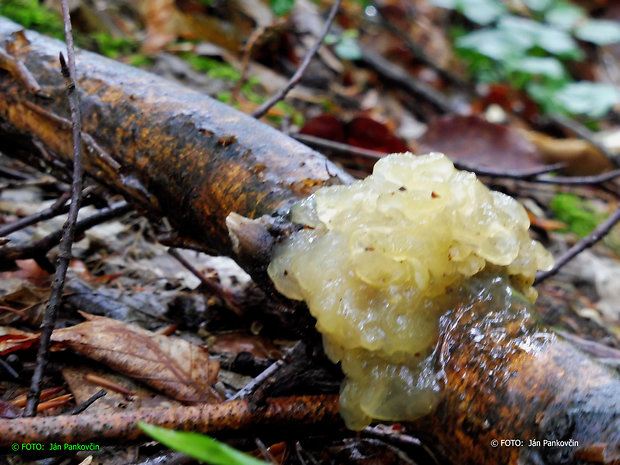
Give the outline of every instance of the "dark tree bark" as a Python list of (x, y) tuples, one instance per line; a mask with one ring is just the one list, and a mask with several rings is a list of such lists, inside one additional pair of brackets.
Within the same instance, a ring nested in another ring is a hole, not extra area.
[[(328, 183), (349, 180), (349, 176), (318, 153), (264, 124), (213, 99), (153, 75), (88, 52), (80, 51), (76, 56), (85, 146), (85, 169), (89, 175), (110, 188), (125, 195), (153, 217), (167, 216), (173, 222), (179, 235), (191, 238), (218, 253), (231, 253), (225, 219), (231, 211), (250, 218), (273, 213), (294, 200), (305, 197), (318, 187)], [(18, 152), (46, 152), (56, 161), (70, 161), (71, 147), (69, 112), (58, 56), (65, 44), (31, 32), (20, 33), (20, 26), (0, 18), (0, 37), (7, 42), (7, 55), (24, 65), (42, 89), (38, 93), (24, 83), (23, 74), (3, 71), (0, 80), (0, 150), (8, 154)]]

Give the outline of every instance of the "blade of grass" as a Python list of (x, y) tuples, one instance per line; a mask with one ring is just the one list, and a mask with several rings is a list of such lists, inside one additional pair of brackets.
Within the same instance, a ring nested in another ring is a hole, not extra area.
[(138, 422), (138, 426), (146, 433), (150, 436), (168, 447), (188, 455), (194, 458), (213, 465), (268, 465), (267, 462), (262, 461), (211, 438), (197, 433), (176, 431), (140, 422)]

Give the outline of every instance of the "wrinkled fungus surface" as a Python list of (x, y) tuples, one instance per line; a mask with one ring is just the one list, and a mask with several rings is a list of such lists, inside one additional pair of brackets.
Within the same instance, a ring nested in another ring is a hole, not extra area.
[(552, 267), (552, 257), (539, 243), (530, 239), (528, 217), (523, 207), (511, 197), (487, 189), (472, 173), (456, 170), (449, 159), (437, 153), (421, 156), (406, 153), (390, 155), (376, 163), (372, 176), (347, 186), (324, 187), (291, 209), (292, 221), (306, 226), (277, 246), (268, 271), (278, 290), (288, 297), (306, 302), (323, 336), (326, 353), (335, 362), (341, 362), (346, 377), (341, 394), (341, 412), (349, 428), (362, 429), (374, 419), (399, 421), (415, 419), (432, 411), (441, 395), (435, 354), (439, 318), (474, 294), (463, 291), (472, 277), (504, 275), (513, 287), (533, 301), (537, 294), (531, 286), (537, 270)]

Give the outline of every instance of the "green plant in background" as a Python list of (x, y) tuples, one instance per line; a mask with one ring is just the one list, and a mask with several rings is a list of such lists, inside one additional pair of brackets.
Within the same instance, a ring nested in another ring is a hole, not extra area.
[(557, 218), (567, 224), (569, 230), (581, 237), (585, 237), (599, 224), (604, 220), (604, 215), (599, 212), (587, 201), (573, 194), (558, 194), (552, 201), (550, 205)]
[(241, 73), (229, 64), (209, 57), (198, 55), (187, 52), (180, 55), (184, 59), (195, 69), (206, 73), (208, 77), (215, 79), (222, 79), (234, 81), (238, 81), (241, 77)]
[(285, 15), (289, 13), (293, 7), (295, 0), (269, 0), (269, 5), (275, 15), (280, 17)]
[(214, 465), (267, 465), (267, 462), (262, 461), (206, 436), (195, 433), (187, 432), (180, 432), (140, 422), (137, 424), (143, 431), (153, 438), (166, 446), (178, 451), (186, 454), (198, 460)]
[(358, 43), (357, 39), (359, 36), (359, 31), (354, 29), (347, 29), (341, 35), (332, 34), (328, 34), (325, 38), (324, 42), (329, 45), (334, 45), (334, 51), (340, 58), (348, 60), (358, 60), (362, 58), (362, 51)]
[[(40, 4), (38, 0), (13, 0), (9, 2), (0, 2), (0, 14), (30, 29), (64, 40), (64, 26), (58, 13)], [(135, 40), (125, 37), (113, 37), (103, 32), (92, 32), (87, 34), (81, 33), (75, 33), (76, 45), (90, 49), (94, 49), (107, 57), (118, 58), (122, 56), (129, 56), (132, 64), (137, 65), (143, 65), (150, 64), (148, 57), (138, 54), (139, 45)]]
[(598, 45), (606, 45), (620, 42), (620, 25), (612, 21), (589, 19), (581, 8), (560, 0), (524, 0), (532, 15), (532, 19), (513, 15), (504, 4), (495, 0), (432, 0), (436, 6), (456, 10), (473, 22), (484, 27), (469, 33), (461, 29), (454, 32), (455, 46), (458, 53), (468, 64), (471, 73), (480, 82), (507, 82), (516, 88), (525, 90), (531, 98), (537, 102), (545, 112), (564, 114), (582, 115), (594, 119), (604, 116), (620, 99), (620, 91), (612, 85), (584, 81), (575, 83), (565, 67), (567, 62), (584, 60), (584, 56), (575, 38)]
[(97, 51), (105, 56), (116, 59), (117, 58), (124, 55), (128, 55), (136, 52), (140, 45), (134, 40), (127, 37), (113, 37), (106, 33), (102, 32), (92, 32), (87, 36), (95, 42)]
[(4, 1), (0, 2), (0, 15), (8, 18), (22, 25), (27, 28), (34, 29), (40, 32), (60, 39), (64, 39), (64, 29), (63, 24), (60, 18), (55, 12), (40, 4), (38, 0), (13, 0), (9, 2)]

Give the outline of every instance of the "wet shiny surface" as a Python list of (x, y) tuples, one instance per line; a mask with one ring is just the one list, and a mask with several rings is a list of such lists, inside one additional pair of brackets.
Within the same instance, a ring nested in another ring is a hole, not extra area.
[(342, 412), (348, 427), (360, 430), (372, 420), (410, 420), (430, 413), (441, 399), (443, 358), (450, 350), (450, 331), (439, 323), (448, 313), (455, 324), (461, 319), (460, 308), (468, 311), (483, 302), (488, 307), (485, 321), (470, 330), (474, 340), (502, 347), (492, 357), (502, 358), (507, 350), (535, 350), (522, 340), (525, 349), (503, 345), (504, 340), (527, 330), (522, 321), (530, 317), (526, 306), (516, 312), (513, 301), (529, 302), (520, 292), (536, 297), (531, 285), (537, 269), (552, 266), (550, 254), (528, 236), (529, 222), (522, 206), (508, 196), (487, 190), (471, 173), (457, 171), (448, 159), (439, 154), (415, 157), (409, 153), (385, 157), (375, 167), (373, 175), (350, 186), (327, 187), (316, 192), (314, 196), (293, 207), (292, 220), (308, 227), (288, 239), (276, 250), (269, 272), (278, 290), (290, 298), (305, 300), (323, 336), (326, 353), (335, 362), (339, 361), (347, 378), (341, 393)]

